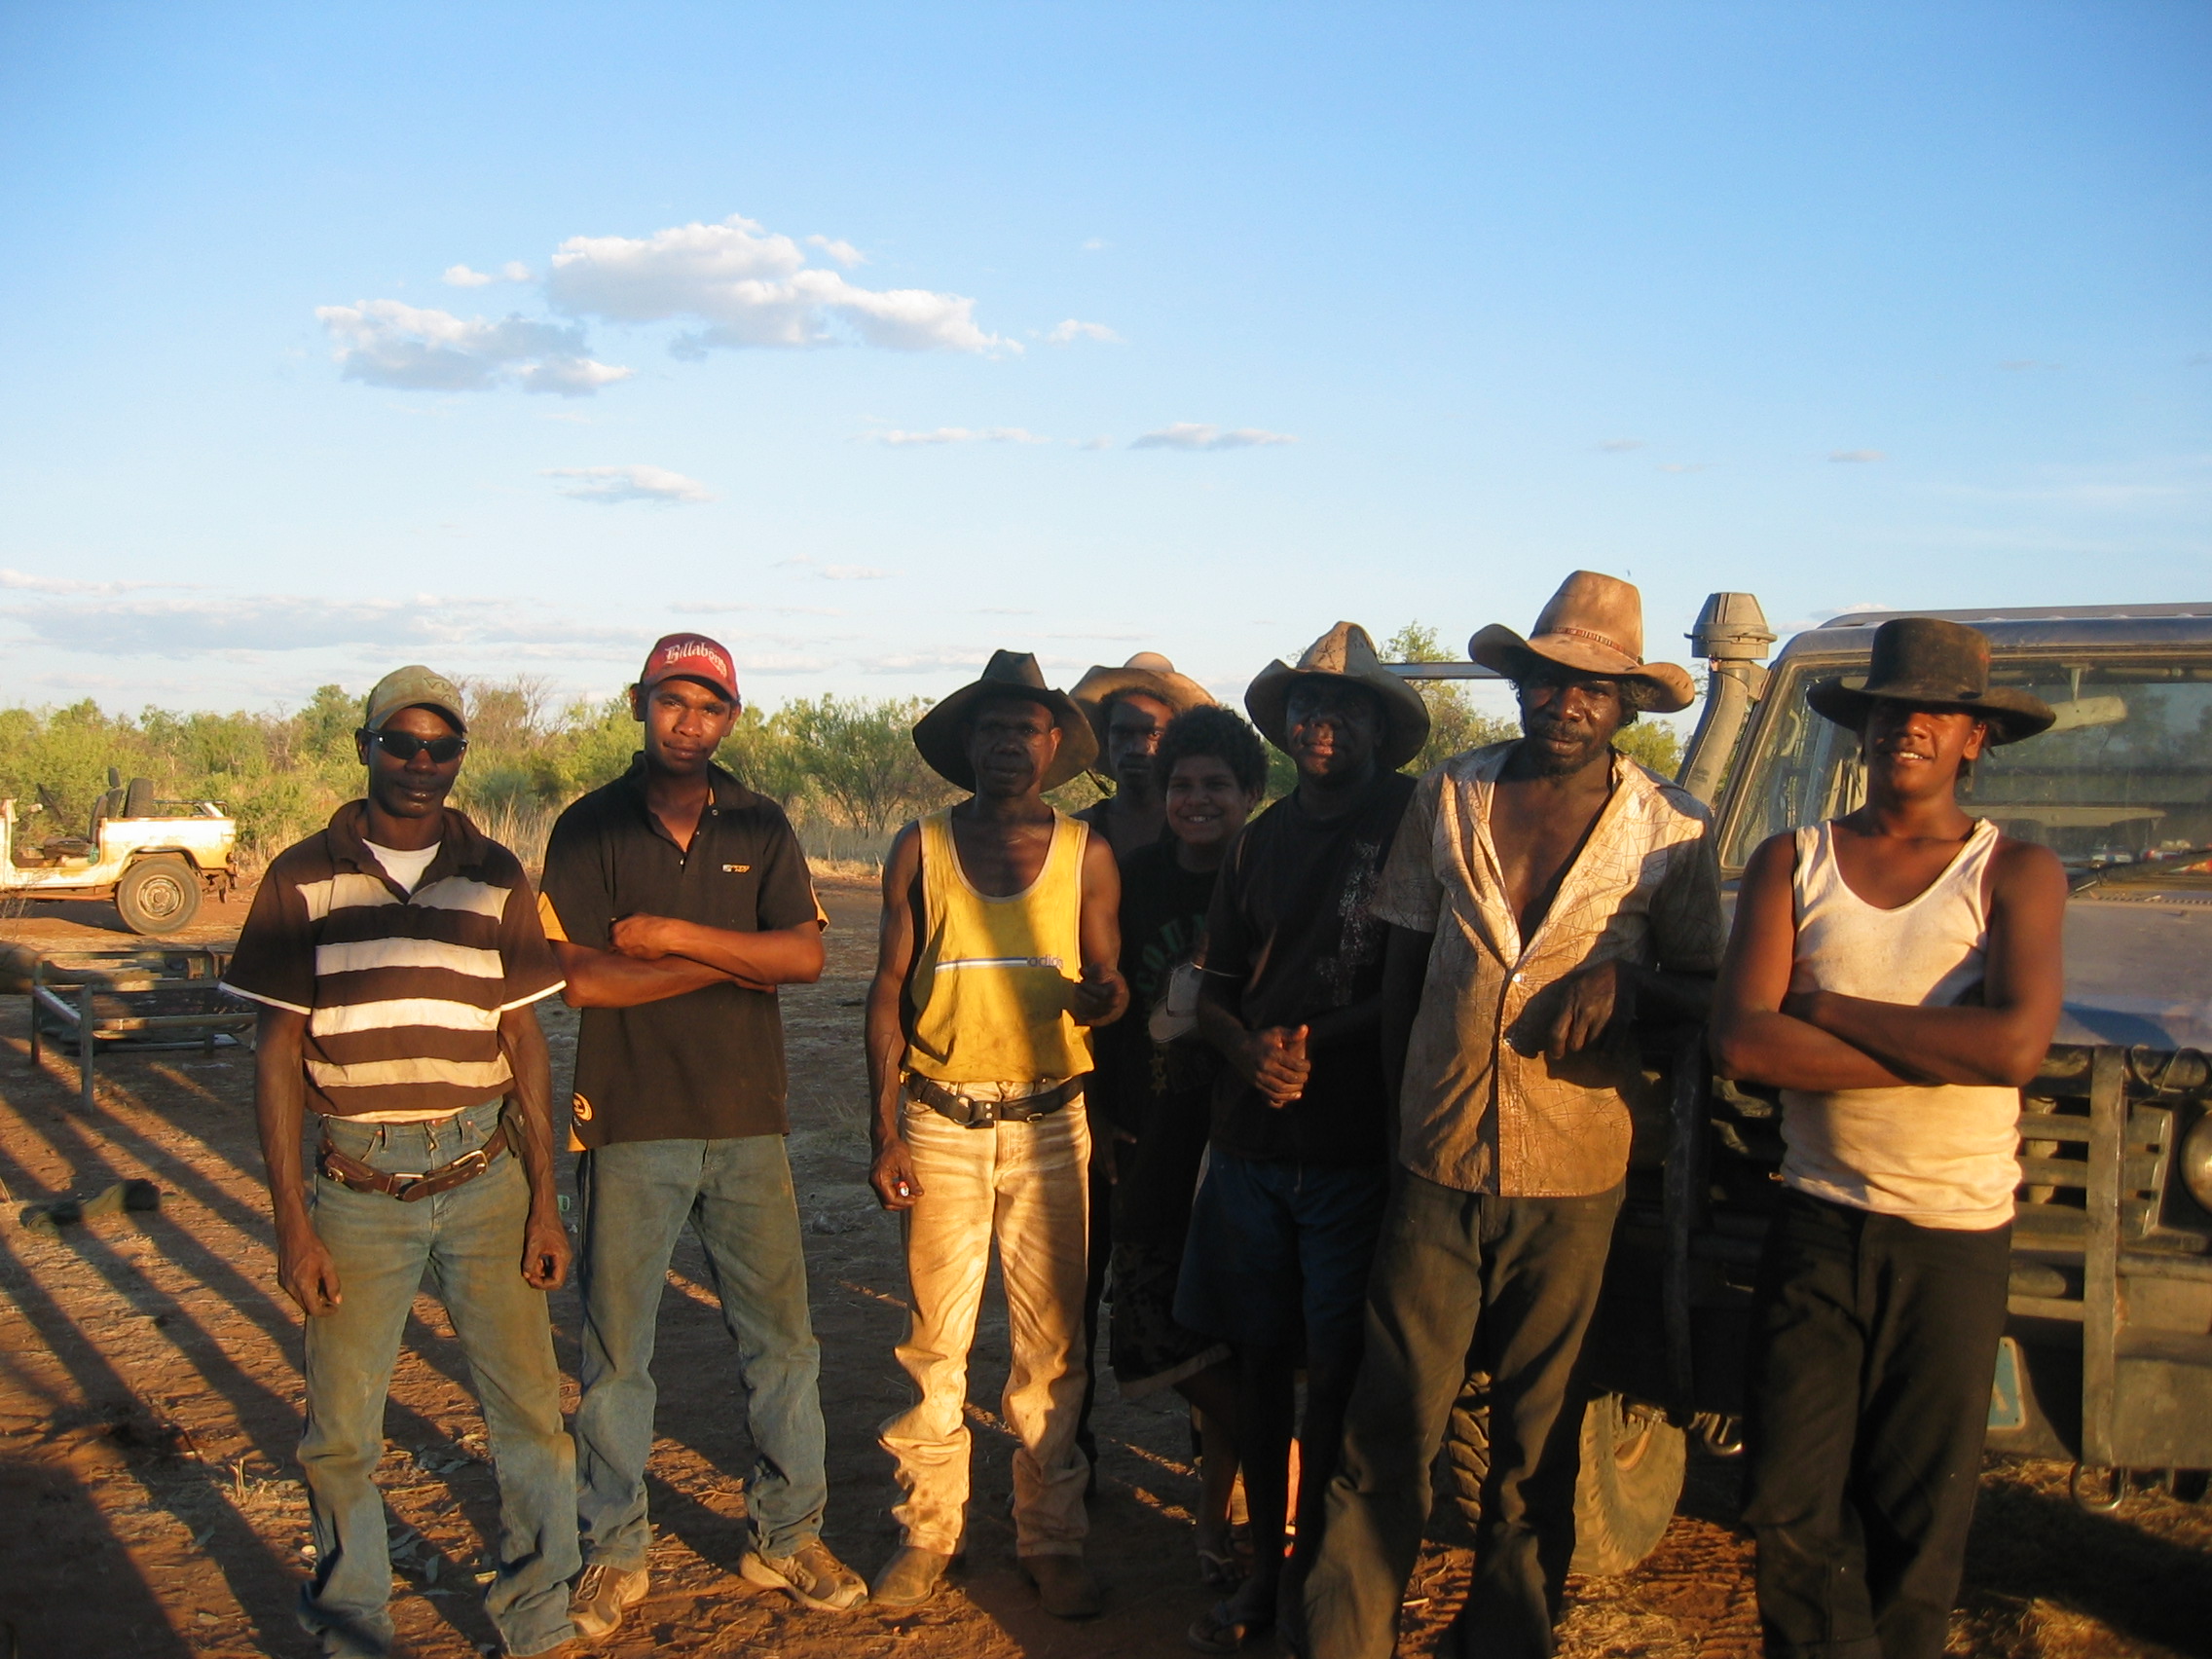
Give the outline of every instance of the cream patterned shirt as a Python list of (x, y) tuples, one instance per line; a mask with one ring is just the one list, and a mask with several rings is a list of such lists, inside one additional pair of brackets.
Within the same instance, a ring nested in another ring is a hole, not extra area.
[(1523, 941), (1487, 826), (1493, 783), (1516, 744), (1507, 742), (1457, 756), (1420, 778), (1370, 909), (1383, 922), (1435, 936), (1406, 1062), (1399, 1161), (1416, 1175), (1457, 1190), (1507, 1197), (1570, 1197), (1605, 1192), (1625, 1176), (1632, 1131), (1627, 1092), (1643, 1085), (1634, 1046), (1602, 1045), (1552, 1065), (1540, 1047), (1558, 997), (1545, 994), (1571, 972), (1611, 959), (1694, 975), (1716, 972), (1725, 939), (1708, 813), (1693, 797), (1616, 753), (1612, 793), (1532, 940)]

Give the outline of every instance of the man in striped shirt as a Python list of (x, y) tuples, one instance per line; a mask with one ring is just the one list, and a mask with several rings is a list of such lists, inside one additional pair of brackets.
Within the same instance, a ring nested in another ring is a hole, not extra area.
[[(545, 1293), (564, 1282), (571, 1253), (554, 1195), (547, 1050), (531, 1005), (564, 985), (517, 859), (445, 803), (467, 747), (461, 698), (447, 680), (413, 666), (378, 682), (357, 739), (368, 793), (275, 861), (264, 877), (224, 983), (260, 1004), (256, 1097), (283, 1287), (306, 1313), (306, 1426), (300, 1450), (313, 1521), (316, 1572), (303, 1588), (299, 1617), (328, 1656), (385, 1656), (392, 1643), (386, 1524), (373, 1474), (382, 1455), (386, 1397), (412, 1300), (426, 1271), (445, 1304), (479, 1388), (501, 1495), (501, 1534), (486, 1604), (510, 1655), (548, 1653), (572, 1640), (566, 1582), (577, 1572), (573, 1449), (563, 1424)], [(308, 1112), (316, 1114), (315, 1175), (303, 1182), (302, 1133)]]

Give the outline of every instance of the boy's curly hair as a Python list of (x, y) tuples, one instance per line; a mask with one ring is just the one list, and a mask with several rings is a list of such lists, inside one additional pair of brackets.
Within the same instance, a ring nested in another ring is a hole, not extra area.
[(1242, 788), (1255, 793), (1265, 791), (1268, 772), (1266, 753), (1256, 730), (1243, 718), (1220, 706), (1200, 706), (1176, 717), (1167, 726), (1155, 756), (1155, 775), (1163, 791), (1176, 763), (1185, 757), (1201, 756), (1222, 760)]

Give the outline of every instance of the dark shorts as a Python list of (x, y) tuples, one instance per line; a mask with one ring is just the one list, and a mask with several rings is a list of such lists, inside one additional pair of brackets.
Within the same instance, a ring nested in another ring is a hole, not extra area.
[(1191, 1331), (1175, 1319), (1173, 1309), (1184, 1248), (1121, 1242), (1113, 1248), (1110, 1361), (1123, 1398), (1136, 1399), (1185, 1380), (1227, 1358), (1230, 1350), (1222, 1340)]
[(1310, 1362), (1358, 1351), (1367, 1285), (1388, 1190), (1388, 1167), (1382, 1163), (1337, 1166), (1247, 1160), (1216, 1149), (1197, 1197), (1174, 1305), (1174, 1318), (1191, 1330), (1239, 1345), (1305, 1347)]

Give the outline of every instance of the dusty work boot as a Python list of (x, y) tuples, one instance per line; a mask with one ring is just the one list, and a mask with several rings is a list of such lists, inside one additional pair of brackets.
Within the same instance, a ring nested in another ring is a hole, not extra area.
[(575, 1582), (570, 1601), (570, 1616), (580, 1638), (595, 1639), (610, 1633), (620, 1625), (625, 1609), (644, 1600), (649, 1588), (649, 1573), (645, 1567), (623, 1568), (595, 1564), (586, 1567)]
[(882, 1568), (870, 1592), (870, 1600), (879, 1606), (902, 1607), (917, 1605), (930, 1600), (941, 1586), (953, 1557), (902, 1544)]
[(867, 1598), (867, 1586), (816, 1537), (786, 1556), (774, 1558), (756, 1547), (749, 1547), (740, 1561), (740, 1573), (747, 1581), (759, 1586), (787, 1591), (803, 1605), (816, 1610), (847, 1610)]
[(1101, 1593), (1097, 1583), (1080, 1556), (1054, 1554), (1018, 1557), (1018, 1565), (1023, 1574), (1038, 1591), (1041, 1605), (1049, 1614), (1065, 1619), (1087, 1619), (1097, 1615), (1101, 1608)]

